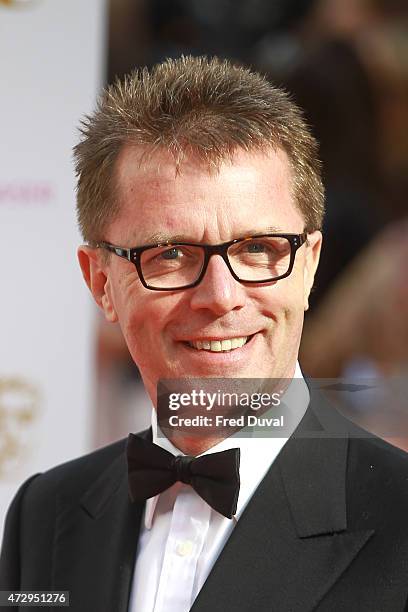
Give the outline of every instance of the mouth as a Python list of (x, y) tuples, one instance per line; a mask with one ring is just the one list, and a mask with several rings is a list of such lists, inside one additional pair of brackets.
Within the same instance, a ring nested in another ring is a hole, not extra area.
[(192, 340), (184, 342), (185, 345), (194, 350), (199, 351), (203, 351), (212, 353), (231, 352), (243, 347), (246, 344), (251, 341), (255, 334), (248, 336), (241, 336), (225, 339), (212, 339)]

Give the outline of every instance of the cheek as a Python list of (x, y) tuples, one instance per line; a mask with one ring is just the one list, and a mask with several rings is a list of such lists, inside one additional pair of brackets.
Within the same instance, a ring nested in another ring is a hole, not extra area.
[(282, 342), (281, 347), (285, 347), (286, 351), (292, 346), (297, 354), (301, 338), (304, 320), (304, 297), (303, 284), (299, 278), (296, 279), (288, 277), (288, 282), (282, 285), (276, 295), (276, 311), (277, 321), (275, 330), (271, 329), (277, 333), (272, 335), (278, 344)]
[(139, 365), (145, 358), (151, 345), (153, 336), (149, 334), (149, 322), (151, 322), (151, 318), (142, 314), (146, 312), (150, 313), (152, 310), (147, 310), (144, 303), (145, 299), (139, 288), (132, 283), (126, 284), (126, 277), (122, 277), (115, 287), (114, 292), (115, 306), (121, 331), (133, 360)]
[(295, 319), (298, 320), (300, 315), (303, 319), (304, 307), (304, 294), (303, 281), (301, 276), (298, 275), (284, 279), (269, 287), (262, 288), (263, 293), (259, 304), (262, 309), (262, 313), (266, 316), (279, 322)]
[(160, 313), (153, 307), (145, 307), (141, 301), (137, 301), (128, 305), (123, 320), (119, 319), (121, 323), (123, 332), (130, 348), (131, 345), (133, 351), (135, 350), (143, 352), (143, 350), (148, 351), (150, 346), (160, 337), (161, 320)]
[(119, 321), (132, 354), (148, 355), (154, 351), (154, 347), (161, 347), (165, 342), (168, 336), (169, 329), (179, 309), (178, 303), (181, 298), (177, 295), (172, 296), (143, 289), (128, 297), (127, 303), (122, 303), (123, 307), (123, 317), (119, 316)]

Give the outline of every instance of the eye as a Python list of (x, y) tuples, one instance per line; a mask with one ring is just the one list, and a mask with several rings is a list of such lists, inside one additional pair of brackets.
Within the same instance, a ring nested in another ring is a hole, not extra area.
[(169, 260), (173, 260), (178, 258), (181, 254), (181, 250), (177, 247), (173, 247), (171, 248), (166, 250), (161, 253), (160, 256), (162, 259)]
[(252, 253), (261, 253), (265, 252), (265, 245), (259, 242), (258, 243), (254, 242), (253, 242), (246, 245), (247, 247), (247, 252)]

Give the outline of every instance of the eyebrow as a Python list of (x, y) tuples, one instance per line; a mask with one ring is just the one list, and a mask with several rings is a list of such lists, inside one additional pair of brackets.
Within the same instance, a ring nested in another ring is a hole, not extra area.
[[(163, 232), (157, 232), (144, 239), (144, 244), (148, 245), (149, 244), (173, 243), (188, 242), (198, 242), (189, 236), (184, 234), (170, 234)], [(282, 229), (275, 226), (269, 226), (262, 229), (250, 229), (235, 235), (233, 239), (237, 239), (260, 235), (267, 233), (285, 233)]]

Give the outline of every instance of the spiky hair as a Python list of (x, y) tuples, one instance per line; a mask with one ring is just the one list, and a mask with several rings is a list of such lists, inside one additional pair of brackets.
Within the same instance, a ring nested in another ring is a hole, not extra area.
[(324, 206), (324, 196), (317, 151), (317, 144), (303, 118), (301, 112), (285, 91), (274, 86), (259, 74), (225, 60), (214, 58), (184, 56), (175, 60), (169, 59), (153, 67), (150, 71), (146, 68), (134, 72), (105, 89), (99, 99), (96, 110), (82, 121), (80, 129), (82, 137), (74, 149), (77, 178), (77, 209), (79, 226), (85, 240), (91, 244), (103, 239), (103, 234), (108, 224), (118, 212), (119, 200), (114, 171), (117, 158), (124, 145), (130, 143), (143, 146), (145, 154), (152, 156), (157, 149), (165, 149), (173, 155), (176, 169), (182, 171), (183, 157), (193, 155), (211, 171), (228, 158), (232, 159), (235, 151), (240, 148), (246, 151), (279, 148), (286, 152), (291, 166), (295, 202), (304, 216), (307, 231), (321, 228)]

